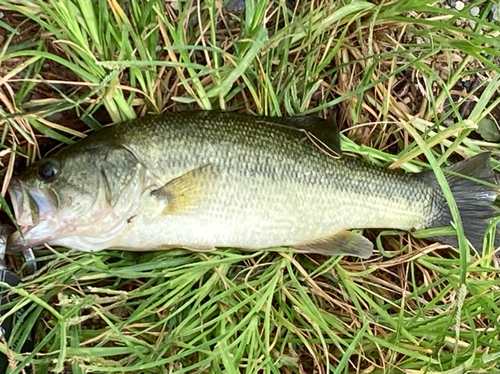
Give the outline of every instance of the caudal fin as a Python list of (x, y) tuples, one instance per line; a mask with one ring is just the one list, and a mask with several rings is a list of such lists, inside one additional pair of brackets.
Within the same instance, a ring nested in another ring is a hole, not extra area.
[[(500, 208), (496, 205), (500, 187), (496, 184), (493, 171), (490, 165), (490, 152), (477, 155), (448, 167), (444, 170), (446, 178), (458, 207), (465, 235), (468, 240), (477, 251), (481, 252), (483, 247), (483, 239), (486, 231), (492, 220), (500, 214)], [(432, 227), (442, 227), (451, 226), (453, 219), (451, 212), (445, 199), (442, 212), (432, 224)], [(433, 238), (437, 241), (457, 247), (458, 239), (456, 235), (445, 235)], [(438, 183), (433, 172), (428, 171), (426, 177), (433, 179), (431, 183)], [(500, 246), (500, 235), (497, 234), (496, 241)]]

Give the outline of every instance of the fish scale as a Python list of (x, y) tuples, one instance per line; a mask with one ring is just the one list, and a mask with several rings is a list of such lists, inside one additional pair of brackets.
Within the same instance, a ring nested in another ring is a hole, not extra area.
[[(46, 192), (57, 197), (58, 204), (51, 209), (51, 222), (41, 222), (26, 231), (24, 244), (15, 235), (10, 242), (11, 248), (23, 248), (31, 239), (31, 244), (44, 242), (89, 251), (111, 248), (145, 250), (181, 247), (197, 250), (211, 250), (217, 247), (236, 247), (250, 249), (291, 246), (299, 251), (332, 254), (345, 253), (367, 258), (373, 246), (365, 237), (345, 230), (359, 228), (387, 228), (409, 230), (450, 225), (452, 218), (442, 191), (432, 171), (416, 174), (383, 169), (349, 156), (331, 157), (340, 152), (338, 129), (330, 122), (312, 117), (294, 117), (280, 118), (247, 116), (233, 113), (198, 111), (149, 116), (105, 128), (32, 168), (15, 180), (10, 190), (16, 214), (21, 223), (39, 220), (35, 213), (23, 210), (27, 205), (21, 195), (37, 200)], [(468, 179), (449, 176), (448, 180), (466, 221), (471, 208), (483, 209), (484, 217), (469, 226), (483, 232), (495, 214), (492, 205), (498, 191), (492, 187), (487, 188)], [(451, 167), (454, 171), (492, 182), (488, 156), (481, 155)], [(61, 169), (54, 181), (40, 180), (39, 171), (44, 162), (52, 162)], [(468, 236), (478, 247), (480, 239), (467, 231)], [(74, 215), (71, 201), (77, 201), (79, 216)], [(456, 236), (438, 238), (453, 244)], [(484, 194), (485, 199), (477, 199), (477, 194)]]
[[(325, 156), (312, 143), (305, 141), (303, 133), (255, 121), (249, 126), (248, 122), (232, 118), (228, 121), (206, 121), (195, 117), (170, 115), (166, 118), (158, 117), (143, 124), (131, 122), (119, 132), (125, 143), (127, 138), (143, 126), (156, 129), (149, 137), (140, 137), (145, 143), (137, 142), (129, 146), (141, 150), (139, 158), (156, 175), (163, 175), (165, 182), (205, 163), (217, 164), (222, 171), (220, 190), (207, 201), (207, 207), (191, 213), (192, 227), (206, 227), (210, 221), (222, 222), (213, 226), (212, 239), (206, 241), (206, 235), (193, 239), (189, 246), (211, 247), (223, 242), (236, 247), (263, 246), (288, 245), (331, 235), (343, 228), (391, 227), (405, 229), (420, 228), (425, 225), (425, 217), (430, 217), (428, 202), (434, 192), (423, 181), (411, 180), (409, 175), (376, 168), (348, 158), (338, 160)], [(186, 224), (175, 217), (158, 217), (159, 225), (171, 228), (162, 241), (175, 243), (185, 239), (172, 234), (183, 231), (174, 227), (178, 221), (181, 226)], [(154, 141), (167, 138), (171, 140), (168, 151), (159, 155), (159, 149), (148, 147), (151, 142), (150, 136)], [(251, 236), (254, 231), (267, 232), (266, 241)], [(181, 153), (183, 163), (172, 162), (170, 158), (177, 159)], [(308, 221), (307, 227), (303, 227), (303, 221)], [(345, 178), (351, 174), (356, 178)], [(140, 230), (133, 230), (133, 236)]]

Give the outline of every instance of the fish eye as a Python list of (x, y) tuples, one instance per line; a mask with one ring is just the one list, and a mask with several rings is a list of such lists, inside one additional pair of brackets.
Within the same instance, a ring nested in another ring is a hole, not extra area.
[(38, 167), (38, 176), (42, 181), (49, 182), (54, 181), (57, 176), (60, 170), (60, 166), (58, 162), (52, 159), (49, 159), (41, 161)]

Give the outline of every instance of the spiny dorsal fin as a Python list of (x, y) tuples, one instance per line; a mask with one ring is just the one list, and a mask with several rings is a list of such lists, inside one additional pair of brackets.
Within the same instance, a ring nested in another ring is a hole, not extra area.
[(257, 116), (251, 116), (228, 111), (216, 110), (203, 110), (190, 113), (194, 115), (203, 117), (215, 114), (230, 118), (239, 117), (250, 117), (258, 121), (271, 125), (277, 125), (303, 132), (311, 142), (317, 146), (321, 150), (332, 157), (338, 158), (342, 155), (340, 139), (340, 133), (336, 122), (336, 118), (326, 119), (308, 115), (302, 116), (287, 116), (283, 117)]

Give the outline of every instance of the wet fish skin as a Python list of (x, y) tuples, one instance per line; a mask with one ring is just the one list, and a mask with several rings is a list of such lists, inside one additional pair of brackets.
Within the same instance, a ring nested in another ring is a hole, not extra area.
[[(25, 228), (24, 241), (18, 233), (11, 235), (8, 248), (17, 249), (45, 243), (89, 251), (113, 248), (132, 250), (146, 250), (182, 247), (197, 250), (211, 250), (217, 247), (233, 247), (256, 249), (280, 246), (294, 246), (298, 251), (334, 254), (345, 253), (365, 257), (370, 256), (372, 245), (368, 240), (344, 229), (363, 228), (390, 228), (408, 230), (449, 225), (451, 216), (442, 192), (432, 173), (411, 174), (379, 168), (350, 157), (331, 158), (305, 137), (306, 120), (301, 119), (304, 128), (297, 128), (293, 119), (287, 127), (286, 120), (239, 115), (232, 113), (202, 111), (145, 117), (101, 130), (51, 158), (61, 170), (52, 182), (41, 181), (38, 174), (41, 163), (37, 164), (13, 182), (10, 190), (18, 223)], [(473, 164), (472, 172), (485, 169), (480, 179), (492, 182), (491, 170), (487, 171), (489, 155), (467, 161), (462, 165)], [(473, 226), (484, 233), (486, 223), (495, 213), (485, 205), (484, 217)], [(481, 190), (486, 204), (492, 204), (498, 192), (492, 187)], [(478, 186), (465, 182), (457, 193), (466, 188), (469, 196)], [(461, 204), (467, 212), (474, 203), (472, 196)], [(331, 138), (321, 135), (334, 149), (337, 136)], [(37, 205), (38, 213), (26, 207)]]

